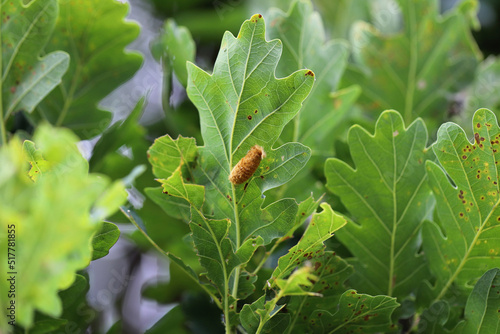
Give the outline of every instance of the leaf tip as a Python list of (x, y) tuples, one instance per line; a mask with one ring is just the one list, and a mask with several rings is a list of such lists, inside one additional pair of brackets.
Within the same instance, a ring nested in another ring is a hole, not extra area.
[(260, 14), (255, 14), (251, 17), (250, 21), (255, 23), (259, 21), (258, 20), (262, 19), (263, 16)]

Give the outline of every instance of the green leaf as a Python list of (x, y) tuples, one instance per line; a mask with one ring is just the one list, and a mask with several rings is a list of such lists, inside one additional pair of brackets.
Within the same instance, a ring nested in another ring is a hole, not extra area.
[(150, 187), (144, 189), (147, 196), (162, 209), (167, 214), (171, 217), (182, 220), (184, 222), (188, 223), (190, 220), (190, 205), (184, 199), (176, 197), (170, 196), (166, 196), (169, 194), (163, 194), (163, 187)]
[[(36, 322), (33, 329), (29, 331), (29, 333), (40, 334), (48, 334), (56, 332), (59, 330), (64, 330), (65, 326), (67, 325), (68, 321), (64, 319), (45, 319)], [(25, 333), (25, 331), (23, 331), (19, 330), (19, 333)], [(16, 333), (18, 332), (16, 327)]]
[[(209, 286), (201, 282), (194, 270), (181, 259), (170, 252), (165, 252), (157, 245), (154, 242), (148, 234), (144, 223), (134, 210), (121, 207), (120, 209), (130, 222), (132, 222), (136, 227), (156, 248), (161, 253), (167, 256), (171, 262), (178, 266), (184, 273), (202, 288), (211, 296), (213, 297), (212, 290)], [(220, 306), (220, 303), (216, 305)]]
[(324, 203), (320, 205), (324, 211), (314, 214), (311, 221), (306, 230), (297, 244), (289, 250), (287, 254), (281, 257), (278, 261), (278, 265), (272, 275), (271, 282), (274, 286), (274, 281), (278, 279), (283, 279), (289, 275), (296, 267), (307, 261), (313, 261), (318, 256), (323, 256), (322, 252), (325, 247), (323, 243), (333, 235), (333, 233), (346, 224), (346, 220), (340, 215), (334, 212), (328, 204)]
[[(188, 62), (188, 95), (199, 111), (204, 146), (195, 146), (194, 140), (181, 137), (175, 140), (167, 136), (156, 141), (149, 151), (149, 158), (156, 176), (160, 178), (165, 198), (171, 197), (176, 200), (162, 199), (158, 194), (152, 198), (166, 210), (177, 204), (180, 208), (172, 213), (177, 217), (189, 218), (193, 241), (202, 265), (206, 270), (206, 276), (213, 284), (221, 297), (219, 305), (224, 311), (228, 326), (232, 326), (235, 321), (237, 298), (243, 298), (253, 291), (254, 279), (244, 269), (258, 247), (283, 237), (294, 228), (298, 206), (294, 199), (282, 199), (263, 208), (263, 192), (286, 183), (304, 166), (310, 155), (310, 150), (300, 143), (286, 143), (277, 148), (273, 148), (283, 128), (298, 112), (302, 102), (307, 96), (314, 82), (313, 71), (302, 70), (282, 79), (275, 78), (275, 70), (281, 51), (281, 44), (279, 40), (266, 41), (264, 20), (258, 14), (243, 23), (237, 38), (227, 32), (224, 36), (213, 74), (209, 74)], [(244, 184), (234, 185), (229, 180), (229, 173), (254, 145), (262, 146), (265, 153), (263, 161), (255, 161), (257, 170)], [(155, 189), (147, 189), (151, 194)]]
[[(60, 318), (66, 319), (71, 323), (77, 326), (82, 330), (86, 329), (91, 321), (94, 320), (95, 315), (94, 311), (87, 303), (86, 297), (90, 287), (89, 284), (89, 278), (85, 272), (85, 276), (78, 274), (75, 275), (75, 280), (71, 286), (67, 289), (59, 292), (59, 296), (61, 299), (63, 306), (63, 312)], [(87, 316), (82, 317), (82, 314), (86, 314)]]
[[(259, 200), (253, 201), (259, 193), (285, 183), (295, 175), (303, 164), (293, 162), (297, 159), (309, 157), (309, 150), (299, 143), (288, 143), (276, 149), (272, 148), (284, 125), (296, 115), (301, 104), (311, 89), (315, 75), (310, 71), (304, 70), (298, 71), (286, 78), (276, 79), (273, 73), (281, 51), (281, 42), (276, 40), (268, 42), (264, 39), (264, 21), (259, 15), (255, 15), (244, 23), (237, 39), (227, 32), (224, 36), (212, 76), (188, 62), (189, 81), (187, 91), (190, 98), (200, 111), (201, 129), (205, 145), (199, 149), (200, 155), (199, 159), (201, 172), (199, 183), (206, 184), (206, 203), (213, 205), (214, 217), (229, 217), (235, 219), (235, 202), (241, 207), (248, 204), (247, 199), (252, 200), (258, 208)], [(262, 145), (267, 155), (255, 175), (261, 177), (249, 179), (248, 187), (240, 186), (232, 187), (228, 180), (229, 172), (254, 144)], [(232, 225), (231, 237), (234, 241), (237, 223)], [(234, 197), (235, 201), (229, 201), (227, 196)]]
[(400, 17), (401, 13), (396, 3), (392, 0), (339, 0), (335, 1), (323, 0), (316, 0), (314, 3), (318, 10), (326, 20), (325, 20), (332, 38), (348, 38), (350, 30), (353, 24), (358, 21), (364, 21), (372, 23), (378, 29), (384, 33), (388, 34), (397, 32), (401, 26)]
[(139, 35), (140, 28), (137, 23), (123, 21), (129, 9), (129, 5), (112, 0), (93, 0), (85, 1), (69, 0), (60, 2), (60, 13), (55, 30), (45, 50), (49, 52), (53, 50), (65, 50), (70, 54), (71, 58), (70, 66), (61, 83), (37, 108), (38, 117), (46, 120), (53, 124), (70, 128), (83, 140), (97, 136), (105, 130), (111, 120), (112, 114), (97, 107), (98, 103), (113, 90), (130, 78), (140, 68), (142, 61), (142, 56), (136, 53), (127, 52), (123, 49)]
[(374, 136), (356, 124), (349, 130), (348, 141), (355, 168), (337, 159), (328, 159), (325, 165), (325, 172), (327, 179), (327, 188), (338, 195), (354, 220), (336, 234), (339, 240), (347, 247), (354, 257), (355, 274), (350, 280), (353, 287), (369, 294), (383, 294), (405, 299), (416, 287), (414, 282), (425, 279), (428, 275), (427, 265), (419, 250), (421, 246), (419, 232), (424, 219), (428, 218), (434, 206), (434, 202), (428, 185), (424, 162), (432, 156), (432, 152), (426, 148), (427, 130), (422, 120), (416, 120), (406, 129), (400, 115), (394, 111), (384, 111), (377, 122)]
[[(315, 76), (308, 70), (299, 71), (287, 78), (277, 80), (274, 76), (274, 69), (279, 56), (281, 45), (278, 41), (266, 42), (264, 38), (264, 21), (257, 15), (244, 23), (238, 39), (227, 33), (222, 43), (222, 48), (212, 76), (191, 64), (187, 67), (190, 77), (187, 92), (200, 111), (202, 122), (202, 134), (206, 145), (198, 148), (197, 164), (193, 167), (188, 164), (195, 156), (194, 140), (179, 138), (175, 141), (169, 137), (165, 137), (156, 142), (149, 151), (150, 157), (156, 176), (169, 179), (164, 180), (164, 190), (175, 185), (167, 182), (175, 182), (176, 188), (181, 186), (181, 175), (185, 184), (193, 182), (205, 186), (205, 205), (202, 211), (219, 219), (232, 219), (229, 236), (234, 244), (238, 245), (258, 231), (267, 244), (274, 238), (280, 237), (290, 229), (289, 221), (294, 219), (297, 205), (293, 200), (286, 199), (273, 204), (262, 210), (262, 192), (285, 183), (294, 176), (308, 159), (309, 150), (299, 143), (288, 143), (273, 150), (272, 145), (279, 135), (279, 130), (297, 113), (301, 103), (311, 88)], [(267, 155), (255, 175), (260, 177), (251, 178), (247, 185), (232, 186), (228, 179), (230, 171), (255, 143), (263, 146)], [(199, 208), (202, 201), (193, 198), (194, 194), (174, 192), (174, 196), (188, 199)], [(210, 92), (202, 87), (218, 87), (225, 87), (223, 91)], [(241, 235), (237, 237), (240, 221), (249, 221), (241, 226)], [(172, 174), (179, 166), (184, 164), (176, 175)], [(248, 63), (240, 63), (238, 59), (246, 59)], [(187, 184), (186, 189), (197, 189)], [(224, 69), (230, 67), (231, 75)], [(218, 82), (215, 86), (210, 81)]]
[(296, 270), (286, 279), (276, 279), (276, 287), (280, 289), (277, 294), (270, 300), (265, 303), (265, 294), (254, 303), (244, 305), (240, 317), (242, 326), (250, 333), (262, 332), (265, 333), (276, 333), (284, 331), (289, 323), (290, 315), (278, 312), (286, 305), (276, 305), (284, 296), (298, 296), (307, 295), (314, 296), (319, 294), (307, 290), (318, 278), (311, 274), (312, 268), (309, 266), (305, 266)]
[(229, 230), (230, 222), (228, 219), (224, 220), (209, 220), (202, 216), (199, 211), (192, 206), (190, 227), (193, 233), (193, 240), (199, 256), (201, 265), (207, 270), (207, 277), (218, 289), (221, 296), (227, 295), (227, 288), (229, 284), (229, 278), (237, 267), (247, 263), (257, 248), (263, 244), (263, 240), (260, 236), (254, 239), (248, 239), (234, 252), (230, 241), (227, 237)]
[(313, 313), (310, 318), (311, 327), (314, 328), (314, 333), (339, 333), (343, 332), (354, 333), (366, 333), (389, 332), (398, 328), (391, 322), (391, 313), (400, 305), (396, 302), (396, 298), (392, 298), (388, 296), (371, 296), (363, 294), (359, 294), (354, 290), (347, 290), (341, 297), (338, 306), (338, 311), (334, 313), (326, 310), (318, 310)]
[[(0, 150), (0, 220), (3, 226), (0, 235), (3, 244), (6, 239), (7, 225), (16, 225), (16, 242), (23, 247), (16, 247), (16, 272), (31, 274), (17, 276), (17, 285), (24, 287), (16, 292), (16, 302), (23, 307), (17, 309), (17, 323), (27, 329), (32, 325), (34, 310), (39, 311), (53, 317), (59, 317), (63, 309), (57, 292), (70, 286), (75, 281), (75, 271), (87, 267), (92, 257), (91, 238), (98, 231), (105, 216), (113, 213), (126, 199), (126, 193), (121, 182), (111, 184), (109, 179), (101, 175), (88, 174), (88, 163), (81, 155), (76, 145), (78, 138), (68, 130), (57, 129), (44, 125), (38, 128), (33, 137), (37, 150), (33, 155), (44, 157), (50, 167), (33, 182), (28, 175), (26, 156), (23, 152), (21, 142), (15, 138)], [(0, 288), (1, 295), (6, 295), (6, 287), (2, 281)], [(1, 307), (6, 302), (2, 298)]]
[(495, 333), (499, 331), (500, 321), (498, 315), (500, 308), (500, 269), (494, 268), (486, 272), (479, 280), (474, 287), (468, 299), (465, 310), (465, 322), (461, 324), (459, 333), (476, 333), (480, 334)]
[(500, 97), (495, 93), (500, 87), (500, 58), (489, 57), (481, 63), (477, 71), (475, 80), (469, 90), (469, 99), (467, 107), (467, 116), (472, 115), (472, 112), (480, 108), (487, 108), (496, 111), (500, 111)]
[(105, 256), (109, 253), (109, 249), (116, 243), (120, 235), (120, 231), (116, 225), (111, 223), (104, 222), (100, 230), (93, 236), (92, 243), (93, 252), (92, 255), (92, 261), (101, 258)]
[(32, 141), (26, 140), (23, 144), (23, 151), (25, 152), (26, 158), (30, 164), (31, 168), (28, 174), (31, 179), (36, 182), (39, 176), (45, 172), (50, 169), (50, 165), (42, 156), (40, 152), (36, 149), (35, 145)]
[(500, 194), (498, 180), (500, 154), (498, 150), (500, 137), (500, 130), (495, 115), (487, 109), (479, 109), (473, 117), (474, 142), (469, 142), (463, 129), (453, 123), (446, 123), (439, 128), (437, 142), (432, 146), (442, 168), (433, 162), (427, 161), (429, 181), (437, 201), (436, 210), (439, 222), (426, 222), (423, 226), (423, 247), (431, 269), (436, 278), (433, 293), (435, 300), (446, 298), (452, 286), (459, 291), (453, 292), (453, 298), (457, 304), (457, 298), (469, 293), (471, 284), (477, 281), (482, 273), (494, 267), (500, 267), (500, 243), (498, 239), (500, 216)]
[(364, 22), (358, 22), (353, 26), (351, 37), (355, 66), (346, 72), (344, 84), (357, 83), (363, 88), (361, 102), (366, 110), (374, 112), (391, 108), (401, 111), (407, 124), (419, 116), (440, 121), (445, 117), (442, 110), (446, 110), (448, 96), (458, 91), (471, 81), (481, 55), (470, 33), (470, 17), (475, 15), (477, 8), (477, 1), (471, 0), (462, 2), (454, 9), (442, 17), (439, 13), (438, 2), (434, 0), (423, 0), (411, 1), (397, 0), (403, 15), (404, 29), (398, 34), (384, 35), (372, 26)]
[[(329, 205), (325, 203), (321, 205), (324, 211), (313, 215), (311, 222), (296, 246), (292, 247), (287, 254), (280, 258), (270, 281), (275, 280), (278, 286), (282, 286), (279, 282), (297, 267), (304, 263), (311, 268), (308, 284), (301, 283), (303, 287), (298, 295), (291, 297), (286, 307), (291, 322), (285, 333), (297, 333), (312, 332), (316, 333), (331, 332), (342, 329), (359, 331), (360, 333), (380, 331), (391, 327), (390, 315), (398, 305), (395, 298), (384, 296), (373, 297), (368, 295), (359, 295), (353, 290), (345, 291), (343, 283), (352, 273), (352, 267), (331, 252), (325, 252), (323, 242), (331, 237), (335, 231), (346, 224), (345, 218), (333, 212)], [(339, 309), (336, 313), (334, 311), (338, 305)]]
[(360, 92), (358, 87), (351, 87), (341, 92), (337, 92), (335, 102), (332, 96), (345, 69), (349, 52), (346, 41), (336, 40), (326, 40), (321, 18), (318, 12), (314, 12), (311, 1), (307, 0), (293, 1), (288, 13), (272, 8), (269, 12), (271, 25), (268, 33), (271, 38), (280, 38), (284, 43), (283, 53), (276, 71), (278, 76), (282, 76), (291, 71), (308, 67), (316, 73), (316, 82), (309, 96), (304, 102), (302, 110), (285, 128), (280, 137), (280, 142), (297, 141), (312, 149), (312, 158), (307, 165), (292, 182), (275, 191), (277, 199), (284, 195), (302, 199), (313, 190), (316, 196), (324, 193), (324, 188), (316, 189), (317, 185), (315, 178), (310, 176), (312, 168), (316, 165), (323, 166), (325, 157), (333, 155), (333, 145), (324, 145), (327, 140), (331, 141), (342, 133), (339, 128)]
[[(159, 178), (168, 178), (173, 174), (180, 165), (186, 165), (194, 161), (198, 153), (198, 149), (194, 138), (187, 138), (180, 136), (174, 140), (168, 135), (157, 138), (148, 151), (148, 158), (153, 168), (153, 174)], [(168, 159), (164, 158), (168, 155)]]
[(418, 333), (433, 334), (450, 333), (444, 327), (449, 317), (450, 311), (449, 304), (445, 301), (437, 301), (431, 305), (428, 309), (424, 310), (421, 315), (418, 324)]
[[(286, 309), (291, 318), (291, 323), (288, 329), (285, 333), (300, 332), (308, 332), (310, 324), (310, 316), (317, 310), (333, 310), (333, 306), (338, 304), (340, 297), (345, 291), (344, 282), (353, 272), (352, 267), (345, 261), (331, 252), (323, 252), (315, 254), (314, 259), (311, 259), (311, 263), (314, 268), (312, 273), (315, 277), (308, 291), (313, 292), (312, 296), (307, 295), (292, 297), (287, 304)], [(313, 296), (318, 294), (320, 297)]]
[(111, 326), (111, 328), (105, 333), (108, 334), (119, 334), (123, 332), (123, 327), (122, 320), (120, 320)]
[(293, 272), (287, 279), (276, 279), (275, 281), (276, 287), (280, 289), (280, 294), (283, 296), (322, 296), (318, 293), (312, 292), (307, 288), (313, 287), (314, 282), (319, 278), (311, 273), (312, 269), (307, 266), (298, 269)]
[(469, 138), (474, 133), (468, 128), (469, 122), (476, 110), (483, 108), (491, 109), (497, 116), (500, 111), (500, 96), (496, 93), (500, 88), (500, 58), (491, 56), (479, 64), (474, 80), (465, 92), (460, 93), (455, 96), (452, 106), (449, 110), (451, 120), (461, 126), (466, 132)]
[(164, 333), (181, 334), (185, 334), (189, 333), (184, 324), (186, 320), (185, 316), (180, 305), (178, 305), (173, 308), (167, 313), (157, 322), (149, 329), (144, 334), (160, 334)]
[(132, 138), (141, 138), (145, 137), (146, 131), (139, 123), (139, 120), (144, 110), (146, 103), (145, 96), (139, 100), (134, 108), (127, 118), (121, 122), (116, 122), (104, 132), (93, 148), (92, 155), (89, 161), (90, 168), (92, 172), (96, 172), (100, 171), (101, 167), (106, 161), (106, 157), (110, 154), (117, 151), (124, 145), (129, 144)]
[(269, 14), (272, 24), (268, 33), (271, 38), (280, 38), (284, 44), (283, 54), (277, 69), (277, 75), (281, 76), (294, 70), (298, 70), (307, 67), (314, 71), (316, 75), (316, 82), (309, 96), (305, 101), (303, 107), (303, 112), (298, 114), (288, 125), (281, 137), (284, 142), (297, 141), (319, 150), (324, 144), (324, 139), (331, 135), (335, 127), (342, 117), (333, 106), (330, 93), (334, 91), (345, 68), (348, 54), (348, 46), (344, 41), (336, 40), (327, 42), (321, 19), (318, 12), (314, 12), (311, 1), (294, 1), (288, 14), (276, 9), (271, 9)]
[(4, 123), (13, 112), (20, 110), (31, 112), (43, 98), (61, 82), (61, 78), (68, 68), (69, 64), (69, 56), (65, 52), (55, 51), (40, 57), (53, 30), (58, 13), (58, 5), (57, 0), (38, 0), (32, 1), (28, 4), (21, 0), (15, 0), (8, 2), (4, 2), (0, 5), (2, 26), (0, 31), (2, 59), (1, 76), (2, 111), (0, 115)]
[[(188, 29), (182, 26), (177, 26), (173, 19), (168, 19), (165, 23), (159, 39), (153, 47), (154, 53), (162, 62), (164, 70), (175, 73), (180, 83), (185, 87), (187, 83), (187, 74), (186, 61), (195, 62), (196, 46), (192, 37)], [(163, 91), (165, 95), (170, 93), (169, 89)], [(164, 80), (171, 80), (170, 76), (166, 76)]]
[[(499, 324), (498, 315), (500, 308), (500, 277), (498, 268), (493, 268), (484, 273), (475, 285), (468, 298), (465, 310), (464, 319), (452, 331), (445, 328), (450, 312), (450, 308), (447, 302), (442, 300), (433, 303), (430, 308), (424, 311), (419, 321), (418, 333), (494, 333), (498, 332)], [(446, 327), (454, 327), (452, 323)]]

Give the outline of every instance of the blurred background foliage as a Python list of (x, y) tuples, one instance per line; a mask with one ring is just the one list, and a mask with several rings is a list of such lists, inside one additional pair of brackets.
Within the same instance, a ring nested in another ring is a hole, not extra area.
[[(268, 39), (290, 36), (288, 31), (280, 31), (280, 19), (289, 15), (291, 0), (128, 0), (131, 10), (127, 17), (141, 24), (140, 36), (126, 48), (139, 51), (144, 57), (143, 67), (139, 70), (140, 58), (135, 52), (115, 56), (125, 64), (116, 63), (118, 76), (103, 90), (86, 90), (87, 77), (105, 71), (86, 57), (84, 48), (69, 49), (70, 56), (82, 58), (83, 79), (72, 86), (68, 76), (61, 83), (76, 95), (64, 109), (79, 108), (78, 118), (94, 124), (97, 132), (86, 132), (73, 123), (54, 115), (52, 103), (64, 104), (57, 93), (41, 104), (36, 114), (16, 113), (6, 124), (9, 131), (28, 138), (45, 109), (55, 124), (75, 129), (81, 140), (79, 146), (89, 160), (89, 172), (105, 174), (113, 180), (125, 178), (138, 165), (148, 166), (128, 188), (130, 209), (140, 216), (149, 235), (161, 249), (180, 255), (195, 270), (199, 269), (198, 259), (185, 240), (189, 230), (186, 224), (167, 215), (144, 192), (144, 188), (157, 186), (145, 153), (155, 138), (168, 133), (174, 138), (180, 135), (197, 138), (197, 144), (201, 145), (198, 112), (188, 99), (185, 90), (187, 79), (185, 61), (191, 61), (209, 72), (216, 58), (224, 32), (228, 30), (236, 35), (243, 21), (255, 13), (262, 13), (268, 26)], [(142, 234), (129, 224), (123, 214), (117, 213), (109, 220), (119, 225), (123, 235), (107, 257), (91, 263), (87, 273), (82, 272), (71, 288), (60, 293), (63, 305), (69, 304), (72, 297), (76, 298), (86, 319), (75, 322), (80, 330), (90, 325), (95, 332), (122, 333), (163, 333), (216, 333), (222, 331), (221, 324), (212, 320), (219, 317), (219, 310), (179, 268), (160, 257)], [(346, 115), (336, 120), (327, 144), (312, 143), (313, 157), (305, 170), (289, 185), (268, 193), (268, 200), (285, 197), (292, 197), (301, 200), (312, 192), (318, 198), (325, 194), (323, 168), (325, 156), (334, 156), (346, 161), (350, 160), (346, 142), (346, 132), (354, 122), (372, 130), (375, 120), (383, 109), (370, 104), (356, 76), (345, 75), (358, 67), (352, 34), (355, 22), (362, 21), (371, 24), (382, 41), (391, 40), (403, 29), (404, 13), (396, 0), (312, 0), (313, 7), (304, 22), (314, 18), (314, 31), (323, 35), (319, 42), (326, 48), (335, 42), (349, 50), (329, 75), (334, 77), (315, 99), (305, 103), (311, 110), (322, 109), (329, 105), (335, 110), (341, 110)], [(479, 106), (499, 111), (500, 63), (495, 57), (500, 53), (500, 1), (481, 0), (478, 15), (481, 28), (471, 31), (477, 45), (465, 35), (462, 47), (468, 50), (472, 64), (467, 84), (448, 90), (441, 113), (428, 116), (439, 120), (435, 125), (445, 120), (453, 120), (464, 125)], [(278, 76), (284, 76), (300, 68), (321, 68), (324, 64), (315, 62), (321, 55), (311, 54), (298, 64), (278, 64)], [(468, 1), (438, 0), (440, 13), (445, 13)], [(269, 268), (296, 241), (290, 240), (269, 259)], [(99, 120), (88, 118), (85, 110), (98, 106), (104, 117)], [(347, 250), (333, 240), (328, 247), (343, 256), (350, 255)], [(60, 38), (49, 43), (46, 52), (65, 48)], [(463, 8), (463, 15), (470, 18), (470, 26), (477, 28), (473, 17), (474, 8)], [(327, 194), (329, 202), (340, 212), (346, 211), (332, 194)], [(283, 60), (298, 47), (292, 41), (284, 47)], [(110, 29), (110, 37), (117, 31), (105, 25), (98, 28), (98, 33)], [(134, 26), (125, 25), (134, 37), (138, 32)], [(131, 38), (117, 46), (120, 50), (135, 38)], [(66, 33), (63, 28), (56, 26), (56, 35)], [(69, 67), (73, 77), (81, 72), (77, 69)], [(323, 153), (315, 146), (328, 145)], [(285, 131), (287, 138), (301, 138)], [(77, 98), (85, 99), (87, 105), (80, 105)], [(437, 129), (430, 127), (429, 131), (433, 137)], [(136, 70), (135, 77), (122, 85)], [(325, 62), (329, 61), (329, 53), (325, 50)], [(113, 88), (119, 88), (102, 100)], [(88, 290), (87, 301), (81, 296)], [(80, 38), (88, 38), (82, 30)], [(112, 111), (112, 121), (106, 110)], [(258, 288), (266, 282), (256, 282)], [(102, 36), (93, 37), (102, 42)], [(413, 121), (414, 115), (405, 121)], [(44, 319), (38, 313), (36, 319)]]

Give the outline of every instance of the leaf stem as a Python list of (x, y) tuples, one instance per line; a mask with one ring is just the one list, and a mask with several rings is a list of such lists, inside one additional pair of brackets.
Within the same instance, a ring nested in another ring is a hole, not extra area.
[(257, 329), (256, 334), (260, 334), (264, 326), (272, 317), (270, 314), (275, 308), (277, 303), (283, 296), (283, 290), (280, 289), (278, 295), (277, 295), (270, 301), (271, 305), (269, 307), (265, 307), (266, 309), (266, 313), (265, 313), (263, 318), (260, 319), (259, 325)]
[[(224, 307), (223, 311), (224, 315), (225, 323), (226, 334), (231, 334), (232, 330), (230, 322), (229, 309), (229, 299), (228, 301), (229, 293), (229, 279), (225, 263), (225, 261), (220, 245), (216, 242), (217, 247), (219, 254), (221, 262), (223, 275), (224, 279), (224, 290), (222, 296), (224, 303)], [(204, 221), (207, 228), (210, 232), (215, 241), (217, 240), (213, 231), (211, 227), (208, 223), (204, 217), (203, 213), (191, 202), (191, 206)], [(236, 309), (236, 301), (235, 303), (235, 311)], [(234, 194), (234, 188), (233, 191)]]
[[(238, 206), (236, 203), (236, 193), (234, 184), (231, 184), (232, 188), (232, 192), (234, 207), (235, 218), (236, 236), (236, 251), (239, 249), (241, 244), (240, 227), (239, 215)], [(235, 300), (234, 303), (234, 309), (236, 312), (237, 302), (237, 295), (239, 282), (239, 278), (241, 270), (241, 266), (239, 265), (238, 265), (235, 270), (235, 275), (233, 284), (232, 295)]]
[[(119, 208), (125, 216), (144, 236), (157, 251), (169, 258), (170, 254), (170, 253), (165, 251), (154, 241), (151, 238), (138, 224), (135, 220), (134, 218), (127, 214), (123, 208)], [(202, 284), (201, 285), (199, 281), (193, 279), (212, 299), (219, 308), (222, 309), (222, 306), (220, 302), (216, 296)], [(174, 263), (179, 266), (179, 268), (186, 272), (189, 277), (192, 278), (190, 274), (185, 271), (183, 267), (178, 265), (175, 261), (171, 261), (169, 262)]]

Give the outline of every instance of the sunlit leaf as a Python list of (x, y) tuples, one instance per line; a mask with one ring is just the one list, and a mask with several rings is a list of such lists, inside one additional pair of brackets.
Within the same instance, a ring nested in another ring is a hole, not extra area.
[(40, 175), (50, 169), (50, 165), (43, 157), (40, 152), (36, 149), (35, 144), (31, 141), (26, 140), (23, 144), (23, 150), (26, 156), (26, 160), (30, 163), (31, 167), (28, 174), (30, 178), (34, 181), (36, 181)]
[[(59, 317), (63, 309), (57, 292), (70, 286), (75, 281), (75, 271), (87, 267), (92, 257), (91, 238), (100, 228), (102, 220), (126, 201), (127, 195), (120, 181), (110, 185), (109, 179), (101, 175), (88, 174), (88, 163), (81, 155), (76, 145), (78, 138), (67, 130), (59, 130), (45, 125), (39, 127), (32, 138), (36, 148), (35, 156), (42, 156), (51, 166), (33, 182), (28, 175), (28, 163), (19, 140), (14, 139), (0, 150), (0, 220), (3, 226), (0, 236), (2, 246), (6, 244), (7, 225), (16, 225), (16, 263), (15, 270), (19, 273), (16, 284), (24, 288), (16, 290), (16, 302), (23, 306), (17, 309), (17, 324), (27, 328), (31, 326), (35, 309), (51, 317)], [(7, 295), (3, 281), (0, 285), (1, 293)], [(1, 299), (2, 309), (7, 300)]]
[(310, 223), (298, 243), (288, 251), (288, 253), (280, 258), (277, 266), (272, 275), (272, 280), (281, 279), (286, 277), (297, 267), (307, 261), (313, 261), (317, 257), (321, 257), (325, 247), (323, 243), (327, 240), (332, 237), (333, 233), (346, 224), (345, 218), (334, 212), (328, 204), (324, 203), (320, 206), (324, 209), (319, 213), (315, 213)]
[(275, 282), (279, 292), (271, 299), (265, 302), (265, 295), (253, 303), (244, 305), (240, 317), (242, 325), (247, 331), (250, 334), (258, 332), (271, 333), (280, 333), (287, 328), (291, 317), (287, 314), (278, 312), (286, 306), (276, 304), (284, 297), (289, 296), (318, 295), (310, 291), (306, 288), (310, 287), (317, 278), (311, 274), (312, 268), (306, 266), (298, 269), (286, 279), (277, 279)]

